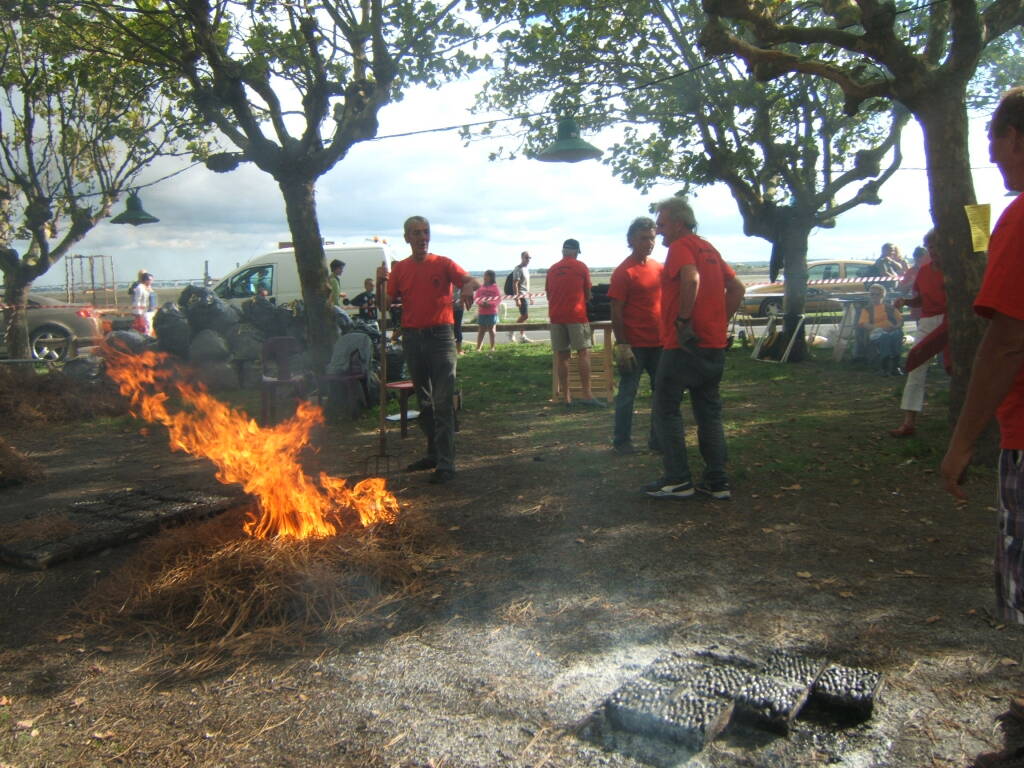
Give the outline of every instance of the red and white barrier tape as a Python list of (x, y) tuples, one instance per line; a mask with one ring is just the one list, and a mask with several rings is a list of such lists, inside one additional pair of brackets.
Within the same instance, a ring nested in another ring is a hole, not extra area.
[[(890, 281), (898, 281), (902, 278), (890, 276), (885, 277), (875, 276), (870, 277), (842, 278), (815, 280), (807, 280), (807, 286), (843, 284), (866, 283)], [(781, 285), (785, 283), (781, 279), (773, 282), (744, 283), (747, 288), (765, 285)]]

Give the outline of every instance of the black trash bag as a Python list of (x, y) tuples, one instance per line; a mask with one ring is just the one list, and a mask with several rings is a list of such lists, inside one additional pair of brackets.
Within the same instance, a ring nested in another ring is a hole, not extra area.
[(291, 313), (286, 309), (279, 307), (264, 296), (256, 296), (243, 302), (242, 307), (243, 321), (254, 326), (267, 337), (286, 335)]
[(214, 294), (212, 290), (205, 288), (193, 286), (188, 286), (182, 294), (182, 298), (187, 298), (187, 302), (178, 301), (187, 316), (193, 337), (203, 330), (211, 330), (225, 336), (234, 325), (242, 321), (242, 314), (237, 308), (228, 304)]
[(261, 360), (262, 347), (267, 337), (261, 330), (254, 325), (247, 322), (243, 322), (233, 327), (226, 337), (227, 344), (232, 356), (236, 360)]
[(160, 350), (184, 358), (188, 358), (191, 333), (189, 323), (187, 318), (178, 305), (173, 302), (166, 302), (155, 314), (153, 325)]
[(199, 332), (192, 341), (189, 350), (189, 359), (194, 363), (205, 363), (222, 362), (228, 360), (231, 355), (226, 339), (218, 333), (208, 328)]
[(611, 300), (607, 294), (609, 287), (608, 283), (592, 286), (592, 293), (590, 301), (587, 304), (587, 310), (588, 322), (610, 321), (611, 317)]
[(379, 348), (381, 337), (379, 326), (377, 322), (373, 320), (368, 320), (356, 317), (352, 321), (352, 331), (366, 334), (370, 339), (375, 351), (375, 356), (379, 356)]
[(111, 331), (105, 338), (107, 343), (116, 350), (125, 354), (138, 355), (150, 349), (156, 344), (156, 340), (149, 337), (136, 331), (127, 330), (123, 331)]
[(63, 367), (63, 372), (66, 377), (76, 382), (90, 384), (95, 384), (102, 380), (105, 362), (103, 358), (93, 355), (84, 355), (68, 360)]
[(391, 382), (404, 380), (410, 378), (405, 375), (404, 356), (404, 351), (401, 343), (389, 343), (386, 348), (387, 366), (387, 382)]
[(353, 320), (347, 313), (339, 307), (331, 307), (331, 309), (334, 314), (336, 323), (339, 330), (343, 335), (353, 330)]

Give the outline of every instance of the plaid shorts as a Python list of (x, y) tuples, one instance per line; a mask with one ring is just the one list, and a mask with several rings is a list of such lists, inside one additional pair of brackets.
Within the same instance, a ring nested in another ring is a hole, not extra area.
[(1003, 621), (1024, 624), (1024, 450), (1002, 450), (999, 458), (998, 515), (998, 530), (995, 557), (995, 568), (996, 606), (997, 614)]

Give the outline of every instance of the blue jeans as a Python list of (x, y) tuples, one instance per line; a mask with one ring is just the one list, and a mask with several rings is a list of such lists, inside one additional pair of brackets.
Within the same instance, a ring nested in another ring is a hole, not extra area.
[[(643, 372), (647, 372), (653, 390), (655, 385), (656, 373), (661, 352), (661, 347), (631, 347), (637, 364), (627, 373), (619, 372), (619, 384), (614, 403), (615, 407), (613, 441), (613, 446), (617, 447), (630, 444), (635, 397)], [(654, 432), (653, 415), (648, 446), (655, 449), (658, 445)]]
[(680, 409), (684, 389), (690, 392), (693, 415), (697, 424), (699, 449), (705, 464), (704, 482), (713, 485), (727, 482), (726, 470), (727, 452), (721, 415), (722, 406), (719, 388), (724, 369), (725, 354), (723, 349), (705, 349), (690, 345), (685, 349), (666, 349), (662, 351), (656, 377), (653, 412), (655, 430), (662, 452), (665, 484), (680, 484), (692, 481), (685, 442), (684, 427)]
[(871, 338), (870, 341), (877, 349), (879, 356), (883, 358), (888, 357), (897, 357), (902, 353), (903, 334), (901, 329), (890, 329), (884, 331), (875, 338)]
[(403, 328), (402, 336), (406, 363), (415, 389), (420, 408), (419, 423), (427, 438), (427, 455), (435, 460), (437, 469), (454, 471), (454, 430), (455, 420), (454, 399), (457, 355), (452, 325), (440, 325), (422, 329)]

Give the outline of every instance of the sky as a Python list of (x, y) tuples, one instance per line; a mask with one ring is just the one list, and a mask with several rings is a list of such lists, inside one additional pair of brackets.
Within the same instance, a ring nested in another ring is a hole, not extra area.
[[(432, 226), (431, 251), (451, 257), (465, 269), (507, 271), (518, 263), (521, 250), (531, 252), (533, 268), (548, 267), (560, 258), (562, 241), (571, 237), (581, 241), (581, 260), (592, 268), (614, 267), (626, 256), (625, 232), (633, 217), (649, 214), (649, 205), (674, 193), (680, 185), (664, 185), (644, 194), (613, 177), (609, 166), (595, 160), (566, 165), (526, 159), (488, 161), (499, 142), (488, 140), (465, 144), (456, 130), (359, 143), (317, 185), (318, 214), (322, 236), (337, 243), (355, 244), (375, 235), (387, 239), (397, 258), (409, 254), (401, 233), (403, 219), (414, 214), (427, 216)], [(79, 255), (110, 255), (117, 280), (128, 281), (142, 268), (153, 273), (157, 280), (201, 279), (206, 261), (214, 278), (290, 239), (282, 199), (272, 179), (248, 163), (231, 173), (218, 175), (199, 165), (139, 191), (145, 209), (161, 222), (138, 227), (101, 223), (74, 249)], [(908, 254), (931, 226), (920, 129), (912, 121), (904, 132), (904, 166), (881, 188), (882, 205), (862, 206), (838, 218), (836, 228), (812, 232), (808, 259), (875, 258), (883, 242), (893, 242)], [(418, 89), (380, 111), (380, 136), (481, 120), (467, 110), (477, 86), (463, 81), (434, 90)], [(771, 247), (763, 240), (743, 236), (741, 218), (726, 187), (718, 186), (698, 190), (691, 198), (698, 222), (698, 233), (712, 242), (729, 262), (767, 261)], [(992, 204), (992, 223), (1009, 201), (998, 172), (989, 161), (985, 134), (986, 116), (971, 123), (971, 156), (978, 202)], [(138, 185), (147, 185), (187, 165), (165, 159), (144, 172)], [(582, 137), (598, 147), (610, 147), (614, 135), (605, 133)], [(38, 284), (63, 284), (65, 270), (59, 265)], [(660, 244), (654, 257), (664, 257)]]

